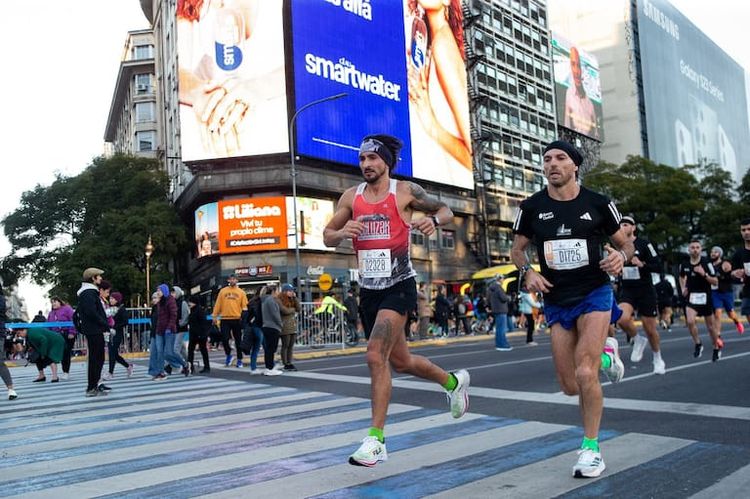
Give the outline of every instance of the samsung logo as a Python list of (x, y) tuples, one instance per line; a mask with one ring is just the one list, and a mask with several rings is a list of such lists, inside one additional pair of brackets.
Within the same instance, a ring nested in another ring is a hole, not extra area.
[(674, 39), (679, 41), (679, 25), (670, 18), (655, 6), (648, 0), (643, 0), (643, 9), (644, 15), (658, 25), (666, 32), (671, 35)]

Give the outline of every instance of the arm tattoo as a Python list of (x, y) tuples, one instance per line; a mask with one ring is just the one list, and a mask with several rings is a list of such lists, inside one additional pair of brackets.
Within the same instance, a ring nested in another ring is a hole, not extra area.
[(427, 195), (426, 191), (420, 186), (413, 182), (409, 182), (410, 191), (414, 199), (411, 203), (411, 207), (416, 210), (431, 213), (437, 212), (441, 208), (447, 205), (443, 202), (435, 199)]

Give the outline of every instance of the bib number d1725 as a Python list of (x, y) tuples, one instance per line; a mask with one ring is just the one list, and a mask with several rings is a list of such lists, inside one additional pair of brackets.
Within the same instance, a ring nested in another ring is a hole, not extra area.
[(546, 263), (549, 268), (555, 270), (569, 270), (584, 267), (589, 264), (589, 257), (586, 239), (562, 239), (560, 240), (552, 240), (544, 242), (544, 254)]

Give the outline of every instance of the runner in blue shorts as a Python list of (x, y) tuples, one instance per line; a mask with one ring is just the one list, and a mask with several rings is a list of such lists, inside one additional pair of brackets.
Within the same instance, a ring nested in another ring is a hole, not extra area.
[(717, 322), (720, 326), (722, 317), (722, 308), (726, 311), (728, 316), (734, 323), (736, 329), (739, 334), (744, 334), (744, 327), (740, 319), (734, 309), (734, 295), (732, 287), (732, 266), (731, 262), (723, 258), (724, 253), (722, 248), (718, 246), (714, 246), (710, 252), (711, 261), (717, 274), (718, 282), (717, 286), (712, 286), (712, 299)]
[[(572, 145), (563, 141), (554, 141), (545, 148), (543, 159), (544, 173), (549, 185), (522, 202), (513, 227), (514, 237), (511, 256), (530, 292), (544, 293), (545, 316), (551, 332), (553, 358), (559, 383), (566, 395), (579, 395), (584, 437), (573, 472), (574, 477), (598, 477), (606, 468), (597, 442), (603, 408), (603, 397), (598, 372), (601, 367), (613, 382), (621, 380), (624, 373), (624, 366), (619, 358), (617, 340), (606, 336), (612, 312), (613, 295), (608, 274), (617, 275), (634, 253), (634, 246), (620, 228), (620, 215), (615, 205), (607, 197), (582, 187), (577, 181), (578, 169), (583, 160), (581, 153)], [(533, 240), (539, 257), (541, 273), (532, 269), (526, 252)]]

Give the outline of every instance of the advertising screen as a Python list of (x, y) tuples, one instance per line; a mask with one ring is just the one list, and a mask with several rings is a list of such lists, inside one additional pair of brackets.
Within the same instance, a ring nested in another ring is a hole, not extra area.
[(284, 41), (282, 0), (229, 0), (222, 2), (203, 2), (195, 0), (178, 0), (176, 15), (180, 121), (181, 127), (182, 161), (189, 161), (288, 152), (288, 147)]
[[(195, 230), (196, 254), (198, 258), (215, 254), (219, 254), (295, 249), (293, 197), (280, 197), (249, 198), (225, 200), (202, 205), (195, 212)], [(300, 249), (334, 251), (323, 244), (323, 230), (334, 214), (334, 201), (313, 198), (297, 197), (297, 206)]]
[(653, 161), (674, 166), (706, 162), (718, 164), (738, 179), (745, 171), (740, 162), (750, 154), (747, 108), (743, 69), (666, 0), (643, 0), (638, 2), (638, 18), (641, 64), (645, 105), (649, 156)]
[(310, 157), (356, 166), (360, 144), (364, 135), (382, 133), (398, 136), (404, 143), (395, 174), (473, 189), (467, 83), (463, 47), (462, 17), (459, 0), (450, 0), (446, 2), (345, 0), (292, 0), (292, 34), (295, 100), (297, 109), (313, 101), (343, 92), (347, 92), (347, 97), (308, 108), (297, 117), (297, 152)]
[(553, 67), (555, 81), (556, 111), (558, 122), (565, 127), (595, 139), (603, 140), (602, 123), (602, 95), (599, 68), (596, 58), (558, 34), (553, 33), (552, 44)]

